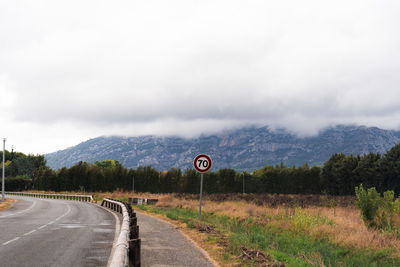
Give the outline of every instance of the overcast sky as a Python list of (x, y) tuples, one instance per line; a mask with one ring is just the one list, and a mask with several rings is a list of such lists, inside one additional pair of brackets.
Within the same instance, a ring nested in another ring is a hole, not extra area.
[(28, 153), (46, 153), (66, 148), (88, 139), (104, 135), (177, 135), (190, 137), (253, 124), (284, 128), (303, 136), (317, 134), (320, 129), (337, 124), (357, 124), (392, 129), (400, 129), (400, 0), (340, 0), (332, 1), (310, 0), (253, 1), (217, 0), (168, 0), (118, 1), (84, 0), (49, 1), (14, 0), (0, 2), (0, 137), (7, 137), (7, 149), (14, 145), (17, 151)]

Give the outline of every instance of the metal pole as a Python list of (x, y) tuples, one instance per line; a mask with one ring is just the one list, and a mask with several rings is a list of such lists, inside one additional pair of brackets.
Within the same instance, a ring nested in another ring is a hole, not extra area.
[(245, 194), (245, 175), (243, 172), (243, 194)]
[(134, 194), (134, 176), (132, 176), (132, 191)]
[(5, 146), (6, 138), (3, 138), (3, 157), (2, 174), (2, 202), (6, 201), (5, 200)]
[(199, 214), (198, 219), (201, 220), (201, 215), (202, 201), (202, 197), (203, 181), (203, 173), (201, 173), (201, 177), (200, 190), (200, 201), (199, 210)]

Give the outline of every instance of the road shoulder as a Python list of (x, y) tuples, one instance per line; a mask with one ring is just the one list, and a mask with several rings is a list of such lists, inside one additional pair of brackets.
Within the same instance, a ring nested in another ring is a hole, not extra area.
[(164, 217), (135, 209), (135, 212), (137, 212), (138, 222), (140, 229), (140, 237), (142, 241), (142, 267), (150, 266), (160, 264), (164, 266), (219, 266), (202, 247), (198, 245), (200, 238), (192, 238), (195, 236), (192, 234), (179, 223)]

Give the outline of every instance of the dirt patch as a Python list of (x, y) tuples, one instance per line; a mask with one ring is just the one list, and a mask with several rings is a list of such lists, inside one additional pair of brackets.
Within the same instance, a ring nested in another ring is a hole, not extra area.
[(277, 263), (275, 262), (271, 263), (267, 263), (272, 261), (272, 259), (267, 255), (263, 252), (258, 250), (252, 250), (244, 246), (240, 246), (241, 254), (238, 258), (240, 258), (243, 264), (250, 263), (248, 262), (252, 262), (255, 264), (260, 267), (285, 267), (285, 263)]
[(3, 203), (0, 199), (0, 211), (4, 211), (8, 209), (12, 206), (15, 201), (14, 199), (5, 199), (5, 200)]
[(226, 236), (219, 231), (215, 229), (215, 227), (211, 225), (203, 224), (196, 224), (195, 227), (199, 232), (208, 234), (214, 236), (217, 240), (217, 244), (222, 248), (227, 248), (229, 244), (229, 243)]
[(195, 228), (200, 232), (211, 234), (220, 234), (220, 232), (216, 230), (215, 229), (213, 226), (204, 224), (197, 224), (196, 223)]

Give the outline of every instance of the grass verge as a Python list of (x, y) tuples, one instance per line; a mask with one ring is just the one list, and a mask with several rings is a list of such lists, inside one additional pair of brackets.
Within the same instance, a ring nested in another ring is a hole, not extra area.
[(268, 223), (265, 219), (261, 220), (252, 217), (242, 218), (216, 214), (204, 211), (201, 222), (197, 218), (197, 210), (186, 208), (169, 207), (135, 206), (135, 208), (149, 213), (158, 214), (168, 219), (179, 223), (186, 228), (196, 230), (203, 233), (202, 241), (218, 247), (219, 253), (210, 253), (215, 260), (223, 266), (231, 266), (236, 264), (244, 266), (258, 266), (268, 264), (272, 266), (378, 266), (400, 266), (400, 259), (394, 255), (394, 251), (386, 248), (377, 250), (367, 249), (357, 249), (350, 246), (340, 245), (333, 242), (326, 236), (313, 236), (306, 233), (308, 228), (323, 224), (330, 225), (332, 221), (322, 216), (312, 216), (298, 211), (297, 216), (291, 215), (280, 218), (280, 223), (291, 223), (294, 227), (288, 228), (275, 223)]

